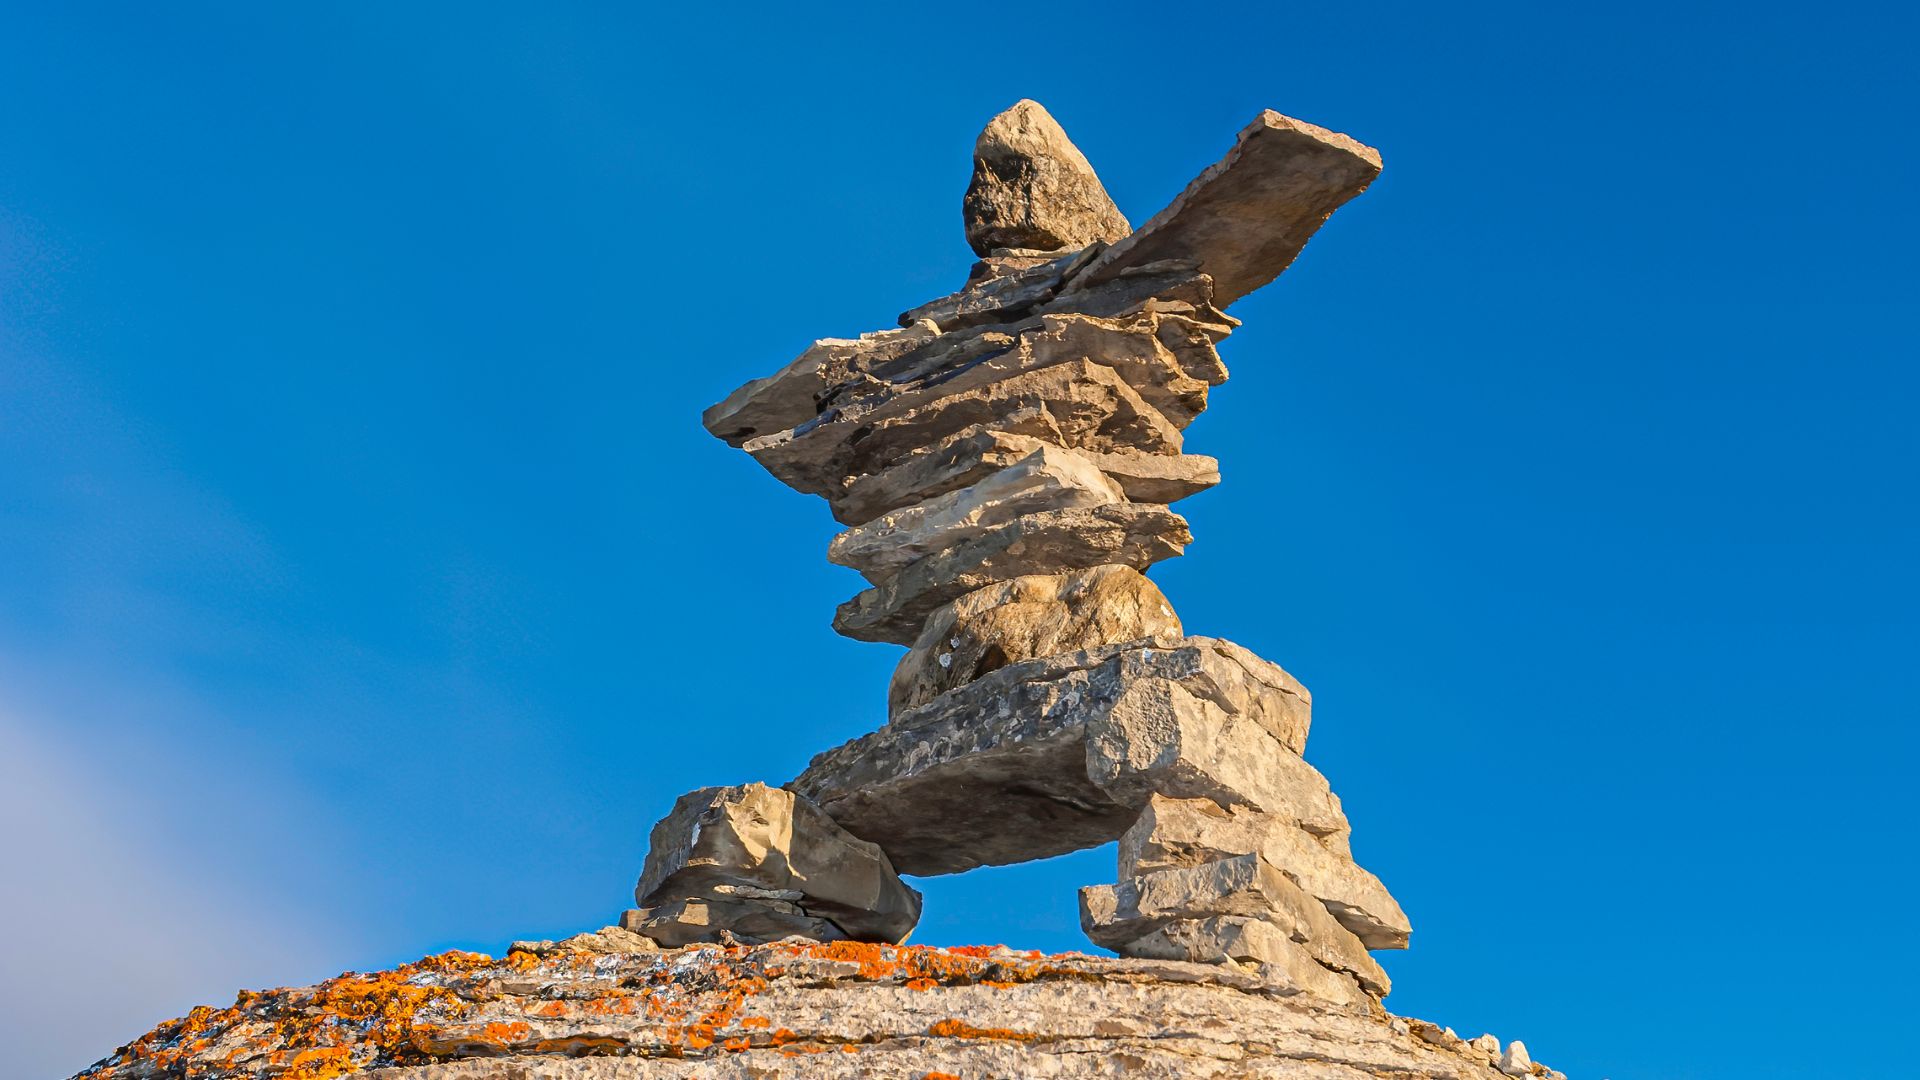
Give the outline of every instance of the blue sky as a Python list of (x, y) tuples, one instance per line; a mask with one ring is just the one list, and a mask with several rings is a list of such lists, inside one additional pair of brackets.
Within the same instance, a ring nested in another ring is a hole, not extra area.
[[(700, 429), (699, 410), (823, 336), (852, 335), (961, 284), (970, 261), (957, 212), (977, 128), (1020, 96), (1058, 116), (1136, 224), (1156, 211), (1264, 106), (1347, 132), (1383, 150), (1385, 176), (1335, 219), (1283, 280), (1238, 304), (1225, 385), (1188, 443), (1223, 460), (1224, 484), (1182, 505), (1198, 540), (1155, 574), (1191, 632), (1230, 637), (1283, 664), (1316, 692), (1311, 758), (1346, 801), (1359, 854), (1414, 918), (1414, 949), (1386, 955), (1396, 1011), (1514, 1039), (1574, 1077), (1793, 1077), (1883, 1069), (1911, 1012), (1916, 652), (1920, 639), (1914, 144), (1909, 12), (1835, 5), (1222, 6), (1202, 12), (1132, 4), (951, 12), (713, 6), (666, 16), (625, 5), (7, 6), (0, 11), (0, 595), (0, 804), (7, 812), (0, 1036), (28, 1076), (66, 1074), (159, 1020), (236, 991), (601, 925), (624, 906), (653, 820), (690, 787), (793, 776), (811, 754), (879, 724), (896, 648), (838, 639), (826, 622), (859, 579), (823, 560), (830, 516)], [(1073, 888), (1112, 877), (1105, 850), (930, 882), (920, 941), (1079, 948)]]

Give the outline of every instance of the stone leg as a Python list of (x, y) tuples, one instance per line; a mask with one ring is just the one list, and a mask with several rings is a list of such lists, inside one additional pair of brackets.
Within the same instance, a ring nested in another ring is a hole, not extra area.
[(671, 948), (698, 941), (755, 944), (791, 937), (897, 943), (904, 941), (920, 917), (921, 895), (901, 881), (882, 849), (848, 833), (810, 801), (787, 790), (756, 784), (702, 789), (682, 797), (652, 831), (649, 855), (634, 894), (640, 908), (627, 912), (620, 925)]

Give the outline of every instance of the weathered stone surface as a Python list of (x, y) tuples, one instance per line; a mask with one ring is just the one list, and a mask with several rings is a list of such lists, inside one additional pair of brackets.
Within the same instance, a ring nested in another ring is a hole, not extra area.
[[(854, 479), (832, 502), (835, 519), (854, 526), (893, 511), (969, 486), (1050, 444), (1036, 438), (975, 425), (936, 444), (910, 452), (891, 468)], [(1128, 451), (1104, 453), (1055, 447), (1057, 452), (1078, 454), (1118, 484), (1130, 502), (1172, 503), (1218, 483), (1218, 463), (1214, 458), (1198, 455), (1162, 455)]]
[(559, 941), (545, 940), (521, 940), (512, 942), (508, 951), (521, 951), (543, 956), (559, 953), (624, 954), (655, 952), (661, 948), (659, 943), (643, 935), (617, 925), (573, 935)]
[(1027, 575), (1083, 569), (1105, 564), (1118, 564), (1140, 569), (1181, 553), (1191, 537), (1185, 520), (1162, 505), (1121, 503), (1032, 513), (992, 527), (952, 547), (922, 557), (841, 605), (834, 620), (835, 630), (854, 639), (911, 644), (934, 610), (966, 593), (993, 583)]
[(890, 716), (918, 707), (945, 692), (1010, 664), (1147, 638), (1180, 638), (1180, 622), (1159, 588), (1133, 568), (1107, 565), (1068, 574), (1026, 576), (974, 591), (937, 610), (926, 623), (917, 641), (895, 669), (889, 692)]
[(837, 535), (829, 545), (828, 561), (858, 570), (872, 582), (882, 582), (913, 561), (972, 540), (1019, 517), (1043, 511), (1107, 505), (1126, 501), (1121, 488), (1083, 457), (1071, 451), (1042, 445), (1025, 457), (970, 486), (885, 515)]
[(1390, 980), (1357, 938), (1336, 921), (1323, 904), (1258, 855), (1247, 855), (1184, 868), (1155, 871), (1108, 885), (1087, 886), (1080, 891), (1082, 927), (1094, 942), (1131, 956), (1130, 943), (1177, 920), (1230, 916), (1260, 919), (1280, 930), (1322, 966), (1353, 978), (1369, 993), (1382, 998), (1390, 991)]
[(1464, 1042), (1436, 1043), (1418, 1034), (1434, 1026), (1392, 1016), (1368, 1000), (1332, 1000), (1272, 963), (1235, 966), (972, 948), (947, 950), (841, 943), (618, 954), (516, 952), (502, 959), (453, 952), (384, 972), (344, 975), (315, 987), (260, 992), (162, 1024), (81, 1074), (82, 1080), (254, 1080), (267, 1075), (362, 1075), (380, 1080), (845, 1080), (927, 1076), (1197, 1080), (1286, 1077), (1298, 1080), (1505, 1080), (1483, 1053)]
[[(741, 936), (768, 941), (807, 929), (787, 929), (768, 934), (736, 930), (756, 905), (778, 915), (832, 922), (846, 938), (895, 942), (903, 940), (918, 920), (920, 895), (900, 881), (882, 849), (845, 831), (817, 806), (790, 791), (757, 783), (732, 787), (702, 789), (683, 796), (651, 832), (648, 858), (634, 893), (639, 906), (655, 910), (627, 927), (669, 945), (697, 939), (700, 925), (733, 929)], [(685, 919), (689, 936), (679, 941), (662, 920)], [(669, 911), (662, 908), (678, 900), (694, 904)]]
[(817, 756), (790, 787), (813, 800), (851, 832), (880, 844), (901, 872), (925, 876), (1042, 858), (1108, 842), (1128, 830), (1154, 793), (1246, 803), (1309, 830), (1328, 851), (1344, 848), (1347, 825), (1323, 779), (1269, 732), (1266, 725), (1299, 706), (1280, 702), (1281, 692), (1256, 680), (1212, 638), (1131, 643), (1008, 665), (894, 718), (885, 728)]
[(1033, 261), (1024, 259), (988, 259), (989, 271), (972, 278), (965, 289), (904, 312), (898, 319), (902, 327), (927, 321), (946, 331), (983, 324), (1012, 322), (1055, 296), (1061, 286), (1105, 248), (1103, 244), (1095, 244), (1061, 257), (1048, 253), (1031, 265), (1017, 265)]
[(1208, 799), (1180, 799), (1156, 795), (1148, 799), (1139, 820), (1121, 837), (1119, 847), (1120, 876), (1124, 879), (1163, 869), (1194, 866), (1255, 852), (1324, 904), (1332, 915), (1369, 949), (1405, 949), (1412, 929), (1404, 912), (1377, 878), (1290, 820), (1241, 808), (1225, 809)]
[(889, 468), (913, 452), (976, 425), (1031, 436), (1062, 447), (1100, 451), (1128, 450), (1171, 454), (1181, 452), (1180, 429), (1151, 405), (1112, 368), (1089, 360), (1076, 360), (1003, 377), (983, 369), (993, 380), (959, 390), (950, 385), (899, 396), (853, 420), (824, 417), (819, 424), (748, 441), (746, 449), (779, 480), (802, 492), (829, 496), (845, 490), (856, 477)]
[(793, 362), (774, 375), (750, 381), (703, 413), (703, 424), (712, 434), (737, 447), (752, 439), (790, 429), (814, 418), (819, 412), (817, 400), (827, 392), (872, 365), (927, 345), (940, 331), (934, 323), (903, 323), (903, 328), (865, 334), (856, 339), (823, 339), (815, 342)]
[(798, 903), (767, 897), (732, 899), (690, 897), (663, 901), (623, 913), (621, 927), (672, 949), (699, 943), (712, 943), (728, 945), (760, 944), (796, 938), (812, 941), (848, 940), (850, 935), (832, 920), (809, 914)]
[(1357, 1005), (1372, 1000), (1353, 978), (1320, 965), (1309, 952), (1280, 929), (1260, 919), (1230, 916), (1172, 921), (1128, 944), (1129, 953), (1138, 958), (1208, 962), (1228, 961), (1260, 967), (1264, 978), (1296, 986), (1302, 993), (1330, 1001)]
[(963, 203), (967, 240), (977, 254), (986, 256), (998, 249), (1064, 250), (1081, 248), (1096, 241), (1112, 241), (1128, 235), (1129, 227), (1085, 158), (1054, 119), (1036, 102), (1024, 99), (991, 120), (975, 142), (973, 177)]
[(1125, 240), (1114, 242), (1074, 283), (1090, 285), (1110, 278), (1127, 269), (1167, 259), (1192, 260), (1213, 279), (1217, 302), (1222, 308), (1271, 281), (1290, 265), (1314, 233), (1336, 209), (1366, 188), (1381, 171), (1379, 152), (1346, 136), (1268, 110), (1243, 130), (1227, 156), (1203, 172), (1172, 203)]

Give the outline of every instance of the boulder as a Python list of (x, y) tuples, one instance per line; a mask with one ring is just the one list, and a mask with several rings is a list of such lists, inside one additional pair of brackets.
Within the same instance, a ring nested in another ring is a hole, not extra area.
[(836, 535), (828, 547), (828, 561), (859, 570), (870, 582), (884, 581), (915, 560), (974, 539), (1021, 516), (1042, 511), (1105, 505), (1126, 501), (1122, 490), (1086, 459), (1070, 451), (1042, 445), (1025, 457), (972, 485), (890, 513)]
[(1025, 576), (971, 592), (937, 610), (928, 619), (917, 641), (895, 669), (889, 691), (889, 712), (892, 716), (925, 704), (942, 694), (1008, 664), (1153, 637), (1181, 637), (1181, 624), (1161, 591), (1141, 573), (1123, 565), (1105, 565), (1067, 574)]
[(1199, 175), (1172, 203), (1126, 239), (1112, 243), (1075, 281), (1075, 287), (1086, 287), (1114, 278), (1129, 269), (1167, 260), (1189, 260), (1213, 279), (1217, 303), (1222, 307), (1272, 281), (1291, 264), (1317, 229), (1343, 204), (1364, 190), (1382, 170), (1379, 152), (1350, 138), (1267, 110), (1242, 130), (1228, 155)]
[(1405, 949), (1412, 929), (1405, 913), (1376, 877), (1292, 821), (1244, 808), (1226, 809), (1208, 799), (1182, 799), (1156, 795), (1147, 799), (1139, 820), (1120, 838), (1118, 855), (1121, 879), (1139, 876), (1158, 870), (1201, 865), (1237, 856), (1257, 854), (1319, 900), (1337, 920), (1369, 949)]
[(973, 176), (963, 202), (966, 238), (977, 255), (988, 256), (998, 249), (1064, 250), (1082, 248), (1094, 242), (1116, 240), (1127, 235), (1130, 227), (1107, 193), (1089, 163), (1047, 111), (1032, 100), (1022, 100), (990, 121), (975, 142)]
[[(746, 915), (732, 908), (759, 906), (774, 915), (832, 921), (843, 936), (859, 940), (896, 942), (904, 939), (918, 920), (920, 895), (901, 881), (881, 848), (848, 833), (816, 805), (788, 790), (756, 784), (701, 789), (682, 797), (651, 832), (648, 857), (634, 893), (641, 908), (658, 908), (671, 902), (697, 900), (727, 919), (728, 929)], [(656, 912), (629, 928), (670, 945), (672, 936), (654, 932), (654, 920), (667, 919), (706, 925), (707, 912), (691, 909)]]
[(1139, 570), (1182, 552), (1191, 537), (1185, 520), (1162, 505), (1120, 503), (1030, 513), (985, 529), (947, 549), (922, 556), (840, 606), (832, 625), (840, 633), (854, 639), (909, 644), (917, 639), (928, 617), (938, 608), (977, 588), (1022, 576), (1075, 570), (1119, 563)]
[(897, 716), (880, 730), (819, 755), (789, 787), (816, 803), (849, 831), (880, 844), (900, 872), (927, 876), (1048, 857), (1116, 840), (1133, 825), (1153, 794), (1215, 798), (1249, 805), (1310, 830), (1328, 850), (1344, 845), (1346, 823), (1323, 780), (1268, 730), (1265, 723), (1287, 711), (1282, 692), (1259, 681), (1213, 639), (1191, 638), (1127, 643), (1008, 665)]
[(1246, 855), (1185, 868), (1154, 871), (1110, 885), (1089, 886), (1081, 890), (1081, 922), (1086, 933), (1096, 943), (1130, 956), (1130, 943), (1176, 920), (1228, 916), (1260, 919), (1278, 928), (1323, 966), (1351, 977), (1376, 998), (1386, 996), (1391, 982), (1360, 941), (1336, 921), (1326, 908), (1259, 855)]

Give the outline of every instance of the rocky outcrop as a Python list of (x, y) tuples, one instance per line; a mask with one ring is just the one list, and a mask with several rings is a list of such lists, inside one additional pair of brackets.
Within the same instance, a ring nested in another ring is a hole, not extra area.
[[(770, 1080), (781, 1078), (959, 1077), (1086, 1078), (1400, 1077), (1406, 1080), (1560, 1080), (1560, 1074), (1532, 1062), (1523, 1045), (1485, 1036), (1466, 1041), (1435, 1025), (1391, 1016), (1367, 999), (1340, 1001), (1310, 989), (1316, 971), (1260, 961), (1252, 969), (1174, 961), (1023, 953), (1000, 948), (931, 949), (838, 942), (636, 952), (611, 945), (617, 928), (561, 943), (532, 943), (501, 958), (450, 952), (385, 972), (343, 975), (318, 986), (242, 994), (230, 1008), (203, 1007), (161, 1025), (80, 1074), (80, 1080), (325, 1080), (355, 1074), (394, 1080)], [(1223, 945), (1253, 958), (1263, 945)]]

